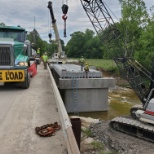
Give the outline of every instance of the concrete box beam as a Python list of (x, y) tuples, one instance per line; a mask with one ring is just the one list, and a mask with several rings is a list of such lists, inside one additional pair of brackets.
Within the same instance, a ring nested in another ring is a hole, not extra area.
[(115, 86), (115, 79), (113, 78), (77, 78), (67, 79), (63, 79), (59, 78), (59, 88), (62, 89), (70, 89), (74, 88), (72, 87), (72, 83), (75, 79), (76, 83), (77, 89), (96, 89), (109, 88), (109, 87), (111, 88)]
[[(113, 87), (115, 86), (115, 82), (114, 78), (85, 78), (63, 79), (59, 78), (59, 89), (63, 90), (64, 101), (66, 109), (68, 113), (72, 113), (77, 111), (80, 112), (88, 112), (107, 111), (108, 109), (108, 88)], [(75, 84), (74, 86), (72, 85)]]
[[(54, 64), (50, 65), (50, 68), (54, 69), (61, 79), (62, 78), (85, 78), (86, 76), (85, 71), (81, 71), (81, 66), (73, 64)], [(91, 78), (101, 78), (102, 76), (102, 72), (95, 70), (90, 68), (89, 70), (88, 77)]]

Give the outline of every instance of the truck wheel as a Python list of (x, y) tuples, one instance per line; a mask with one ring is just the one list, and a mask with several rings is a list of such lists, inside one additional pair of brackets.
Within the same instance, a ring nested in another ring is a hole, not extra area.
[(40, 64), (40, 60), (38, 58), (36, 61), (37, 64)]
[(21, 87), (21, 88), (26, 89), (28, 89), (30, 85), (30, 74), (28, 72), (24, 82), (22, 83), (20, 84), (22, 84)]
[(39, 64), (41, 64), (41, 60), (39, 60)]

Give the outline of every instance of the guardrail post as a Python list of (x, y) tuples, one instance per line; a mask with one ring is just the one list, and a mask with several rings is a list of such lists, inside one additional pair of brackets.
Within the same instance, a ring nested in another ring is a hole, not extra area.
[(72, 128), (77, 142), (78, 146), (79, 150), (80, 148), (81, 134), (81, 119), (79, 118), (71, 118)]

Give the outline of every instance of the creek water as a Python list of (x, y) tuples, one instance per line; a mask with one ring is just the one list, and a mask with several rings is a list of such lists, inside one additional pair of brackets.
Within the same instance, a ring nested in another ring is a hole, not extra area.
[(80, 116), (87, 117), (95, 118), (98, 119), (109, 120), (115, 117), (123, 115), (129, 115), (130, 113), (130, 108), (136, 104), (140, 104), (141, 103), (137, 96), (134, 92), (134, 91), (128, 88), (118, 88), (110, 90), (109, 89), (108, 102), (108, 111), (100, 112), (94, 112), (80, 113)]

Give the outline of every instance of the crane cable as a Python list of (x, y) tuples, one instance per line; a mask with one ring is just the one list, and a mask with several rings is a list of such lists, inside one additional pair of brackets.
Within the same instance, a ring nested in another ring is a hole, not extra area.
[[(64, 0), (62, 0), (62, 6), (64, 4)], [(68, 4), (68, 0), (66, 0), (66, 6)]]
[(52, 42), (51, 39), (52, 35), (51, 30), (51, 25), (52, 27), (51, 22), (51, 20), (49, 16), (51, 15), (48, 13), (48, 32), (49, 34), (48, 35), (50, 44)]
[(67, 17), (68, 7), (67, 2), (68, 4), (67, 0), (66, 0), (66, 4), (65, 5), (63, 0), (62, 1), (62, 10), (63, 14), (62, 18), (64, 21), (64, 37), (66, 37), (66, 23)]

